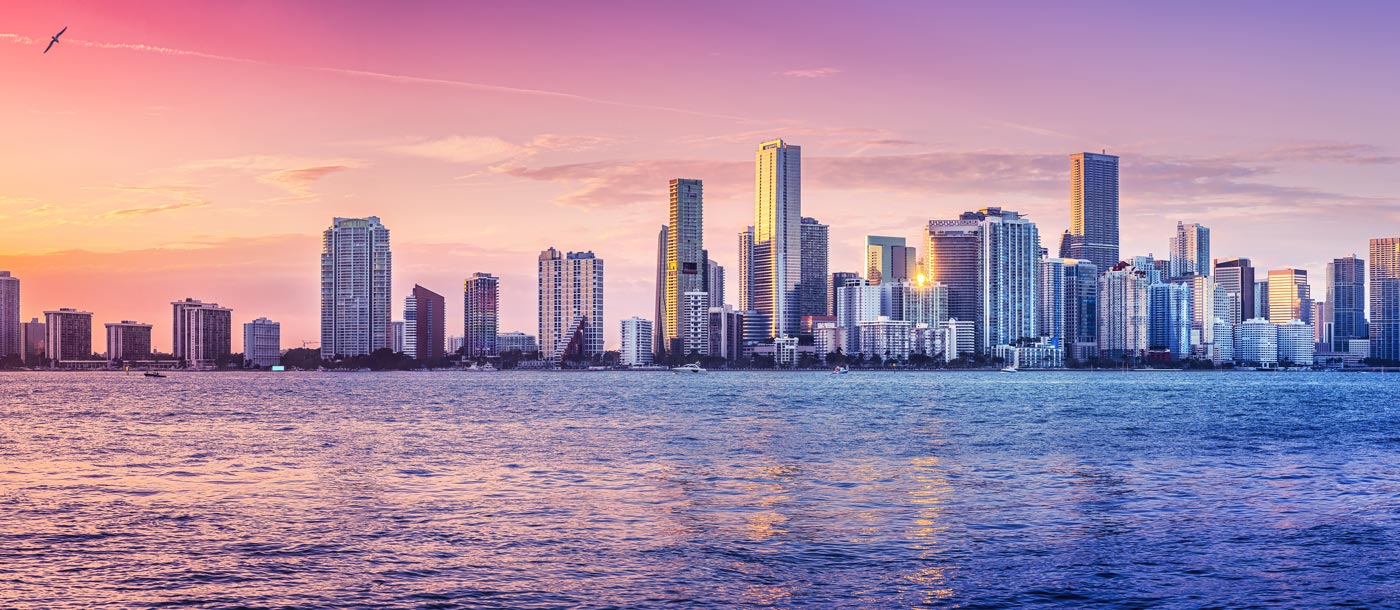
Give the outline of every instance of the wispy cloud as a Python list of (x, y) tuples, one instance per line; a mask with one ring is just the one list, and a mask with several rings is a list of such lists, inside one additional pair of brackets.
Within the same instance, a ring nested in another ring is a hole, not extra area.
[(397, 154), (417, 157), (452, 163), (471, 164), (490, 164), (505, 161), (528, 153), (528, 148), (493, 136), (471, 136), (454, 135), (436, 139), (427, 139), (387, 147), (388, 151)]
[(257, 180), (262, 183), (278, 187), (292, 194), (297, 198), (312, 198), (316, 195), (311, 188), (314, 183), (326, 176), (351, 169), (349, 165), (323, 165), (319, 166), (280, 170), (258, 176)]
[(166, 212), (184, 209), (204, 207), (210, 204), (206, 201), (188, 201), (184, 202), (178, 202), (155, 206), (121, 209), (109, 211), (103, 215), (109, 218), (126, 218), (141, 217)]
[(785, 71), (780, 73), (783, 76), (791, 78), (810, 79), (819, 79), (828, 78), (836, 75), (842, 73), (841, 69), (833, 67), (821, 67), (819, 68), (797, 69)]

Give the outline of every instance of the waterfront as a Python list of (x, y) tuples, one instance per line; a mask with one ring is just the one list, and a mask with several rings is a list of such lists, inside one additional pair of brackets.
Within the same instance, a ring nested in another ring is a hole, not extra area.
[(0, 606), (13, 607), (421, 607), (732, 606), (1139, 607), (1393, 605), (1400, 597), (1400, 459), (1400, 375), (1096, 374), (1091, 373), (868, 375), (738, 373), (700, 376), (605, 373), (573, 374), (178, 374), (159, 380), (109, 373), (0, 375)]

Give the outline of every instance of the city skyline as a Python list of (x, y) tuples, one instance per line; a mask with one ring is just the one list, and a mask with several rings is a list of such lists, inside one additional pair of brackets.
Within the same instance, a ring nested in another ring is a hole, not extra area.
[[(481, 268), (501, 277), (501, 332), (535, 329), (534, 256), (548, 245), (591, 250), (609, 260), (607, 346), (618, 346), (616, 320), (652, 314), (655, 225), (664, 222), (666, 180), (683, 175), (706, 180), (705, 241), (717, 262), (735, 270), (733, 236), (753, 221), (752, 151), (757, 142), (784, 137), (806, 148), (803, 213), (831, 227), (830, 270), (861, 269), (865, 235), (892, 235), (920, 245), (923, 222), (991, 205), (1018, 210), (1038, 225), (1045, 248), (1069, 225), (1067, 154), (1103, 150), (1122, 159), (1120, 258), (1149, 253), (1166, 260), (1165, 241), (1178, 220), (1211, 226), (1213, 258), (1249, 257), (1257, 269), (1306, 268), (1318, 295), (1328, 263), (1392, 233), (1354, 219), (1369, 212), (1379, 223), (1396, 222), (1394, 128), (1387, 122), (1389, 94), (1383, 87), (1353, 96), (1347, 113), (1312, 114), (1288, 82), (1333, 83), (1375, 60), (1340, 55), (1358, 44), (1394, 48), (1377, 26), (1390, 16), (1358, 9), (1346, 37), (1305, 21), (1295, 6), (1274, 8), (1275, 21), (1247, 33), (1231, 27), (1251, 12), (1231, 6), (1206, 23), (1195, 6), (1170, 17), (1192, 23), (1195, 48), (1166, 60), (1123, 45), (1110, 63), (1170, 68), (1195, 101), (1176, 107), (1154, 100), (1143, 82), (1058, 65), (1066, 78), (1087, 77), (1111, 103), (1090, 113), (1081, 110), (1069, 87), (1027, 73), (1062, 56), (987, 54), (966, 69), (942, 66), (927, 33), (891, 23), (891, 13), (919, 12), (939, 23), (968, 23), (960, 9), (883, 5), (826, 18), (804, 17), (781, 64), (751, 60), (767, 44), (724, 17), (699, 22), (715, 42), (663, 56), (715, 90), (677, 105), (659, 67), (600, 49), (610, 34), (645, 32), (686, 9), (636, 13), (611, 26), (612, 8), (593, 16), (564, 5), (540, 27), (589, 23), (574, 55), (584, 67), (629, 61), (628, 78), (590, 79), (588, 69), (573, 77), (528, 54), (511, 68), (385, 53), (405, 40), (354, 38), (366, 50), (349, 54), (350, 35), (370, 27), (363, 7), (336, 7), (324, 17), (348, 33), (318, 32), (317, 45), (295, 43), (274, 60), (223, 17), (240, 9), (214, 6), (208, 19), (193, 20), (186, 10), (143, 21), (97, 4), (56, 2), (20, 7), (0, 38), (0, 63), (27, 94), (0, 103), (29, 149), (11, 152), (2, 171), (0, 267), (24, 279), (23, 321), (64, 306), (95, 312), (94, 326), (125, 320), (153, 321), (155, 348), (170, 352), (167, 303), (190, 294), (234, 309), (236, 325), (263, 316), (280, 321), (286, 348), (319, 338), (313, 257), (328, 218), (379, 215), (395, 232), (394, 310), (415, 283), (447, 289)], [(910, 54), (819, 48), (837, 27), (893, 41)], [(460, 45), (504, 45), (526, 22), (502, 7), (470, 21), (501, 33)], [(1051, 9), (1026, 5), (1006, 12), (1000, 26), (1028, 34), (1025, 45), (1048, 41), (1031, 25)], [(251, 29), (280, 35), (304, 8), (259, 18)], [(1267, 42), (1282, 33), (1319, 42), (1306, 56)], [(73, 21), (63, 44), (46, 56), (38, 52), (56, 23)], [(1098, 19), (1158, 18), (1148, 7), (1114, 7)], [(229, 88), (234, 82), (286, 94), (250, 100)], [(1239, 71), (1255, 76), (1249, 92), (1218, 87)], [(943, 37), (976, 50), (978, 25)], [(1278, 64), (1273, 53), (1291, 58), (1289, 76), (1251, 69)], [(448, 297), (448, 334), (459, 334), (460, 304)], [(422, 8), (409, 7), (398, 18), (433, 29)], [(461, 119), (463, 112), (498, 110), (499, 122)], [(1259, 113), (1254, 99), (1300, 100)], [(585, 241), (557, 237), (580, 227), (593, 235)], [(1039, 106), (987, 102), (1019, 97), (1039, 100)], [(364, 104), (327, 103), (363, 91)], [(726, 96), (740, 86), (769, 95)], [(727, 294), (738, 295), (735, 274), (728, 275)], [(938, 77), (908, 84), (920, 70)], [(1183, 43), (1164, 41), (1157, 47), (1188, 50)]]

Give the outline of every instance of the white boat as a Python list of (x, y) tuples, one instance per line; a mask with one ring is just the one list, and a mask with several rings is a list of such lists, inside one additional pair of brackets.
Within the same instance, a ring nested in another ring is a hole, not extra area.
[(1015, 366), (1010, 366), (1002, 369), (1001, 368), (1001, 372), (1006, 373), (1014, 373), (1018, 372), (1018, 368)]
[(671, 369), (673, 373), (706, 373), (707, 370), (694, 363), (692, 363), (677, 367)]
[(838, 366), (833, 370), (833, 374), (847, 374), (850, 370), (846, 367), (842, 366)]

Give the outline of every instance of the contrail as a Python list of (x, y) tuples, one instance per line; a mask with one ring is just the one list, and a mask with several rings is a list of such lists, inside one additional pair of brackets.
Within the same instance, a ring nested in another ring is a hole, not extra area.
[[(432, 85), (488, 92), (544, 97), (634, 109), (674, 113), (744, 122), (761, 122), (746, 117), (706, 112), (668, 106), (634, 103), (593, 97), (572, 93), (439, 78), (415, 76), (353, 69), (281, 63), (150, 45), (129, 43), (115, 43), (70, 39), (65, 39), (63, 43), (90, 48), (122, 50), (171, 56), (191, 57), (209, 60), (310, 71), (409, 84)], [(44, 43), (20, 34), (0, 33), (0, 39), (6, 39), (17, 44), (33, 45)]]

